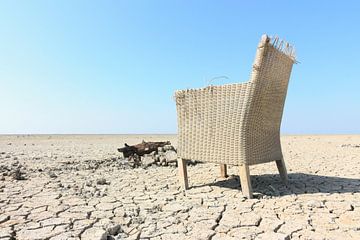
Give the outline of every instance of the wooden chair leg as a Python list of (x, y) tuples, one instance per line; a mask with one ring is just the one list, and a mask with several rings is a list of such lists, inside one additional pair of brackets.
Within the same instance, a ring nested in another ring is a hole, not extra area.
[(244, 165), (240, 165), (239, 169), (240, 171), (240, 178), (241, 188), (244, 196), (250, 199), (253, 198), (251, 182), (250, 177), (250, 175), (249, 166), (245, 164)]
[(186, 160), (184, 159), (179, 158), (178, 161), (179, 175), (179, 179), (181, 187), (186, 190), (187, 189), (189, 188), (188, 184), (188, 180), (187, 169)]
[(288, 179), (287, 172), (285, 164), (283, 157), (281, 160), (277, 160), (276, 163), (280, 176), (282, 180), (285, 184), (288, 184)]
[(227, 165), (225, 164), (220, 164), (220, 176), (223, 178), (227, 178), (228, 177), (227, 172)]

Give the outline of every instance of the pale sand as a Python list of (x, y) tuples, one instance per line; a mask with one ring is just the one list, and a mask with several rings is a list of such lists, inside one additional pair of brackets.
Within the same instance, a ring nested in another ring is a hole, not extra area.
[[(152, 167), (145, 169), (123, 169), (110, 159), (120, 156), (115, 150), (125, 143), (134, 144), (144, 140), (170, 140), (176, 147), (176, 135), (59, 135), (47, 136), (0, 136), (0, 239), (101, 239), (106, 231), (114, 235), (121, 231), (115, 239), (258, 239), (360, 239), (360, 136), (282, 136), (282, 145), (289, 176), (289, 187), (285, 187), (281, 182), (274, 162), (250, 167), (251, 179), (257, 199), (247, 200), (242, 196), (237, 177), (232, 176), (225, 180), (219, 178), (219, 167), (213, 164), (200, 164), (188, 167), (191, 190), (184, 192), (180, 190), (177, 180), (177, 167)], [(7, 168), (14, 170), (20, 164), (24, 166), (27, 180), (14, 180), (12, 176), (2, 177)], [(103, 177), (108, 181), (110, 185), (98, 185), (95, 181)], [(237, 176), (237, 166), (229, 166), (229, 173)], [(97, 169), (92, 169), (94, 162), (101, 162)]]

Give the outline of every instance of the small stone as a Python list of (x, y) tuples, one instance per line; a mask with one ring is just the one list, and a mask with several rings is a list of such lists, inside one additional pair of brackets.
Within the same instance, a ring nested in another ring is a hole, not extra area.
[(57, 178), (57, 175), (53, 172), (49, 172), (49, 177), (52, 178)]
[(174, 151), (175, 150), (173, 146), (171, 145), (165, 145), (163, 148), (164, 151), (169, 151), (170, 150)]
[(145, 156), (141, 158), (141, 161), (144, 166), (150, 166), (155, 163), (155, 158), (151, 156)]
[(118, 224), (110, 224), (106, 226), (106, 231), (111, 235), (117, 235), (121, 230), (121, 226)]
[(165, 158), (168, 163), (172, 162), (176, 162), (177, 160), (177, 153), (173, 150), (168, 150), (170, 151), (166, 151), (165, 154)]
[(97, 179), (96, 183), (99, 185), (108, 185), (111, 183), (104, 178), (99, 178), (101, 179)]
[(21, 169), (16, 169), (12, 175), (13, 177), (13, 179), (18, 180), (26, 180), (26, 179), (23, 175), (25, 174), (19, 170)]

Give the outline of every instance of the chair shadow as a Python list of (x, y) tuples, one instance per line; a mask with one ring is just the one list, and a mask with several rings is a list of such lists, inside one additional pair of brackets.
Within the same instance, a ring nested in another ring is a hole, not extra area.
[[(332, 193), (360, 193), (360, 179), (346, 178), (326, 176), (316, 175), (301, 173), (288, 173), (289, 182), (286, 186), (281, 180), (279, 175), (277, 174), (252, 175), (251, 179), (252, 187), (256, 197), (257, 194), (269, 196), (280, 196), (296, 194)], [(226, 179), (203, 185), (202, 186), (215, 186), (233, 189), (241, 189), (238, 176), (231, 176)], [(196, 188), (201, 186), (193, 186)]]

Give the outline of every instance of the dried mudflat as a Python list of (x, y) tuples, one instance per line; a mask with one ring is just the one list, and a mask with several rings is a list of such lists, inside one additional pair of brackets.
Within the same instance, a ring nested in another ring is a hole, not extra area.
[(219, 167), (214, 164), (197, 164), (188, 168), (191, 189), (185, 192), (180, 189), (177, 180), (177, 168), (173, 166), (152, 166), (146, 169), (142, 168), (131, 169), (119, 163), (119, 155), (115, 150), (125, 143), (134, 144), (143, 140), (152, 141), (170, 140), (176, 147), (176, 135), (53, 135), (31, 136), (0, 136), (0, 239), (188, 239), (360, 239), (360, 136), (282, 136), (282, 144), (289, 176), (289, 186), (284, 186), (281, 182), (274, 163), (251, 166), (251, 179), (256, 199), (247, 200), (244, 198), (239, 187), (238, 170), (237, 166), (230, 166), (228, 172), (231, 176), (225, 180), (219, 177)]

